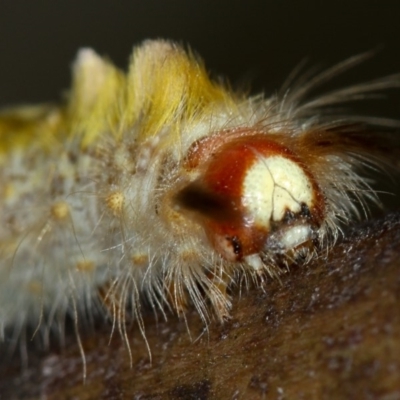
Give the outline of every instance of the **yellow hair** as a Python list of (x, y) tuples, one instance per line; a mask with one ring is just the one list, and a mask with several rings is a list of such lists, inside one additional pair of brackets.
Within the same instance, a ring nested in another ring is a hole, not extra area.
[(166, 41), (147, 41), (141, 46), (134, 49), (127, 75), (109, 61), (99, 56), (91, 49), (80, 49), (73, 68), (73, 86), (66, 103), (58, 107), (44, 105), (11, 109), (0, 114), (0, 153), (6, 153), (12, 148), (36, 145), (45, 148), (51, 146), (54, 141), (78, 140), (83, 148), (89, 147), (105, 134), (111, 134), (116, 140), (131, 129), (136, 129), (134, 139), (140, 142), (160, 134), (168, 128), (168, 137), (164, 140), (166, 144), (172, 141), (179, 141), (183, 126), (187, 129), (194, 123), (201, 121), (202, 116), (213, 112), (213, 108), (216, 103), (222, 104), (231, 109), (235, 107), (236, 102), (229, 91), (221, 85), (210, 80), (202, 63), (178, 46)]

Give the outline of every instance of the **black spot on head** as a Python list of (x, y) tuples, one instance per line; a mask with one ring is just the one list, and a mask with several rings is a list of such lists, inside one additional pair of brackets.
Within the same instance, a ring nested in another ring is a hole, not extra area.
[(304, 203), (302, 203), (301, 206), (301, 214), (302, 216), (307, 218), (311, 218), (311, 213), (309, 207)]
[(227, 238), (227, 239), (231, 241), (235, 255), (240, 256), (241, 256), (242, 252), (242, 246), (240, 240), (237, 236), (233, 236), (235, 237)]
[(285, 212), (285, 214), (283, 218), (283, 222), (289, 223), (290, 222), (293, 220), (294, 220), (295, 216), (293, 212), (292, 211), (287, 209)]

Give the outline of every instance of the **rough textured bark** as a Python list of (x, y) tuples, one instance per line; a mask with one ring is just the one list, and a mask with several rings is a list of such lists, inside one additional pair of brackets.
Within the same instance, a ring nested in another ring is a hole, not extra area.
[(194, 311), (187, 314), (187, 324), (190, 329), (191, 339), (184, 322), (169, 315), (167, 322), (158, 321), (151, 315), (145, 318), (146, 334), (152, 353), (152, 363), (138, 328), (134, 326), (129, 332), (132, 354), (132, 367), (125, 345), (115, 333), (109, 345), (110, 327), (104, 327), (83, 339), (87, 363), (87, 380), (82, 382), (82, 364), (78, 346), (73, 339), (62, 352), (55, 351), (40, 357), (36, 354), (30, 354), (30, 366), (22, 375), (18, 360), (3, 364), (0, 370), (0, 398), (95, 399), (117, 399), (122, 398), (145, 399), (325, 399), (400, 399), (400, 214), (396, 213), (356, 228), (325, 257), (320, 257), (304, 268), (294, 268), (280, 281), (268, 281), (263, 289), (234, 290), (233, 319), (221, 326), (213, 322), (206, 332)]

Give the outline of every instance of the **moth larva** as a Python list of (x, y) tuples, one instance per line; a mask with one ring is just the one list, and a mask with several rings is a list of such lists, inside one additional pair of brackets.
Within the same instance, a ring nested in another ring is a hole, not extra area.
[(291, 263), (305, 263), (320, 249), (327, 249), (335, 240), (342, 226), (358, 215), (368, 200), (378, 201), (363, 174), (365, 167), (391, 163), (383, 140), (371, 128), (370, 119), (324, 115), (324, 107), (361, 97), (370, 92), (399, 85), (399, 76), (393, 76), (329, 93), (314, 99), (306, 99), (312, 89), (365, 57), (356, 57), (304, 82), (291, 82), (283, 93), (266, 99), (262, 96), (248, 97), (209, 79), (201, 62), (177, 45), (166, 41), (149, 41), (134, 50), (129, 70), (126, 74), (89, 49), (81, 50), (74, 65), (74, 82), (66, 103), (59, 106), (47, 105), (6, 109), (0, 114), (0, 218), (0, 329), (3, 341), (16, 342), (27, 328), (47, 342), (52, 331), (62, 334), (66, 316), (72, 317), (78, 329), (97, 315), (111, 316), (123, 333), (128, 314), (141, 322), (141, 305), (143, 301), (161, 312), (168, 307), (183, 315), (187, 307), (194, 306), (206, 325), (213, 316), (221, 321), (230, 315), (229, 285), (244, 276), (259, 281), (264, 275), (277, 276)]

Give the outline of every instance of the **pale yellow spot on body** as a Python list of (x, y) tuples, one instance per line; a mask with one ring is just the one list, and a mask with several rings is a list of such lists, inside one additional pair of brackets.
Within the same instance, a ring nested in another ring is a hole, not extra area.
[(134, 254), (131, 259), (132, 263), (135, 267), (139, 266), (143, 266), (147, 264), (149, 260), (147, 254), (139, 253), (138, 254)]
[(39, 282), (35, 280), (33, 280), (27, 283), (26, 287), (28, 291), (28, 292), (36, 296), (38, 296), (42, 294), (43, 288), (42, 284)]
[(92, 272), (95, 268), (95, 264), (93, 261), (85, 260), (81, 260), (83, 261), (79, 261), (76, 265), (76, 269), (81, 272)]
[(68, 203), (64, 202), (58, 202), (54, 204), (53, 205), (51, 209), (51, 214), (53, 218), (59, 221), (65, 220), (68, 216), (70, 211)]
[(18, 247), (18, 243), (13, 236), (12, 236), (0, 241), (0, 252), (4, 258), (8, 257), (13, 255)]
[(113, 214), (117, 216), (121, 214), (123, 208), (124, 202), (124, 194), (120, 191), (116, 191), (111, 193), (106, 197), (106, 204), (108, 207), (113, 213)]
[(6, 183), (3, 188), (3, 193), (4, 199), (5, 201), (9, 200), (13, 198), (16, 192), (15, 190), (15, 186), (11, 183)]

